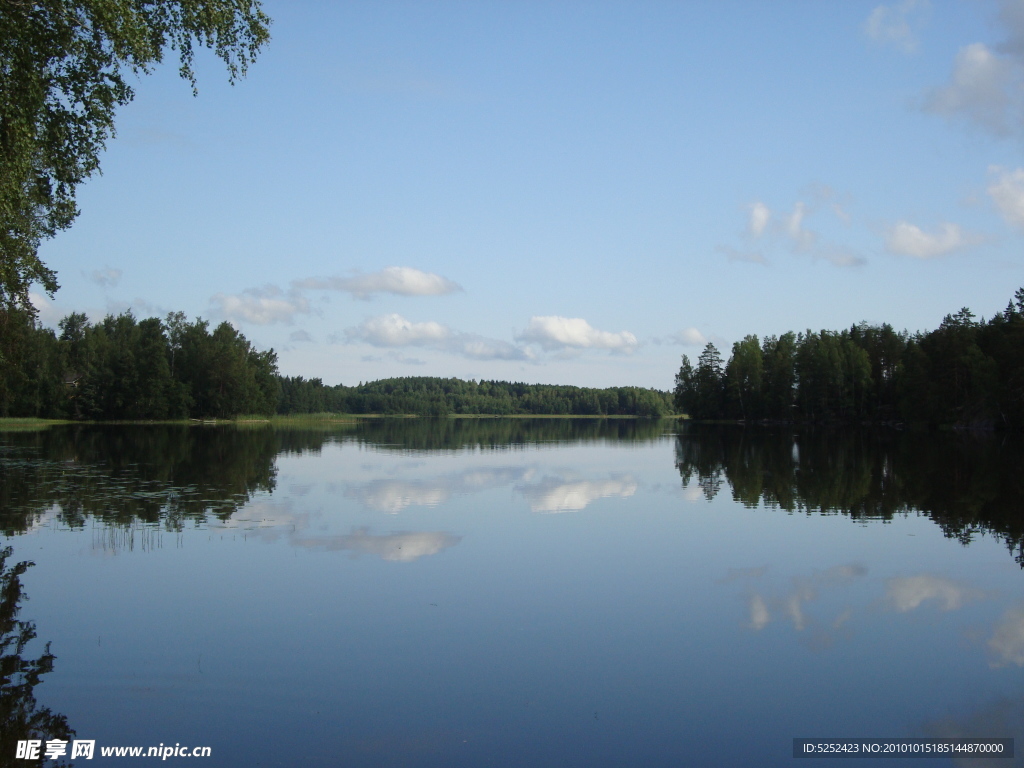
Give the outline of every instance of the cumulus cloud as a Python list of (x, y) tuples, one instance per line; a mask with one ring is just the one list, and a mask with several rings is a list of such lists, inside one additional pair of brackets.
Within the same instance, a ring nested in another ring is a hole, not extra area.
[(956, 224), (944, 222), (933, 233), (929, 233), (906, 221), (898, 221), (888, 232), (886, 238), (886, 248), (890, 253), (922, 259), (930, 259), (956, 251), (975, 244), (979, 241), (978, 237), (969, 234)]
[(1013, 87), (1018, 77), (1012, 58), (997, 53), (983, 43), (975, 43), (962, 48), (957, 54), (950, 79), (946, 85), (931, 92), (925, 97), (924, 110), (947, 117), (963, 117), (998, 135), (1005, 135), (1011, 132), (1014, 122), (1014, 113), (1019, 111), (1020, 103), (1019, 88)]
[(987, 190), (998, 211), (1007, 223), (1017, 228), (1024, 229), (1024, 167), (1012, 171), (998, 166), (993, 166), (989, 169), (992, 180)]
[(706, 345), (707, 339), (699, 330), (693, 327), (688, 327), (673, 334), (669, 337), (672, 343), (687, 346), (697, 346), (702, 347)]
[(526, 329), (515, 338), (520, 341), (537, 344), (547, 351), (573, 349), (605, 349), (618, 352), (631, 352), (639, 345), (635, 335), (627, 331), (615, 332), (602, 331), (594, 328), (583, 318), (569, 318), (558, 316), (533, 316)]
[(397, 314), (393, 313), (367, 319), (364, 323), (357, 327), (346, 329), (345, 334), (350, 340), (361, 341), (380, 347), (388, 347), (418, 345), (427, 345), (448, 339), (453, 333), (448, 327), (432, 321), (415, 323)]
[(753, 203), (749, 206), (750, 212), (748, 226), (748, 231), (755, 237), (760, 237), (765, 231), (770, 221), (772, 215), (770, 209), (763, 203), (759, 201)]
[(874, 42), (891, 46), (906, 53), (913, 53), (918, 47), (917, 30), (926, 19), (930, 6), (927, 0), (905, 0), (889, 6), (880, 5), (873, 9), (864, 25), (864, 32)]
[(101, 270), (94, 270), (88, 273), (84, 273), (90, 281), (102, 287), (115, 287), (119, 282), (123, 274), (122, 270), (107, 266)]
[(217, 294), (211, 298), (212, 310), (229, 320), (247, 322), (259, 325), (278, 323), (292, 324), (295, 314), (308, 314), (312, 311), (307, 299), (294, 290), (286, 293), (276, 286), (248, 289), (239, 295)]
[(289, 340), (293, 342), (309, 342), (314, 341), (312, 337), (307, 331), (299, 329), (290, 333)]
[(331, 290), (350, 293), (353, 297), (366, 299), (375, 294), (386, 293), (408, 296), (427, 296), (447, 294), (464, 290), (460, 285), (442, 276), (409, 267), (388, 267), (380, 271), (367, 274), (361, 274), (350, 277), (309, 278), (293, 283), (294, 287), (302, 289)]
[(413, 322), (396, 313), (366, 319), (361, 325), (345, 329), (344, 336), (348, 343), (361, 342), (378, 347), (405, 347), (410, 346), (428, 348), (477, 360), (524, 360), (530, 357), (527, 352), (510, 343), (454, 330), (435, 321)]
[(935, 600), (944, 611), (956, 610), (973, 600), (979, 599), (984, 596), (978, 591), (962, 585), (945, 578), (926, 574), (915, 575), (915, 576), (891, 578), (887, 581), (886, 592), (886, 599), (893, 608), (900, 612), (907, 612), (916, 609), (926, 601)]

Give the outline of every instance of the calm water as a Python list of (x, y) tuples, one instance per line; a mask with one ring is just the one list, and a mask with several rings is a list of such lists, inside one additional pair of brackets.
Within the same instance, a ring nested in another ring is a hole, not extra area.
[[(100, 746), (179, 744), (211, 746), (210, 766), (388, 766), (857, 765), (791, 758), (793, 737), (1015, 736), (1016, 760), (913, 761), (919, 765), (1024, 765), (1024, 453), (1004, 439), (695, 428), (676, 435), (676, 425), (589, 421), (398, 421), (368, 422), (338, 431), (159, 427), (63, 428), (31, 433), (0, 433), (0, 524), (8, 547), (3, 607), (4, 665), (23, 664), (0, 691), (0, 765), (27, 765), (13, 755), (30, 717), (44, 740), (72, 730)], [(11, 610), (37, 635), (18, 648)], [(19, 580), (10, 577), (20, 561), (34, 561)]]

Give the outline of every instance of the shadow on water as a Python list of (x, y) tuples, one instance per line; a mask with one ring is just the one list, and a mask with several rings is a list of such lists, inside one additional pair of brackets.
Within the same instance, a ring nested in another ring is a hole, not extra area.
[(1019, 564), (1024, 568), (1024, 444), (1005, 436), (887, 431), (843, 431), (779, 428), (759, 428), (690, 424), (684, 426), (676, 440), (676, 462), (684, 488), (699, 488), (709, 500), (729, 485), (734, 500), (748, 507), (758, 506), (808, 514), (844, 514), (855, 520), (889, 520), (895, 516), (916, 513), (929, 517), (949, 536), (967, 544), (978, 534), (990, 534), (1004, 542)]
[(16, 758), (18, 741), (38, 740), (44, 745), (47, 740), (57, 739), (69, 742), (75, 731), (69, 727), (66, 717), (38, 705), (33, 692), (43, 676), (53, 670), (55, 658), (48, 643), (39, 658), (25, 658), (26, 647), (36, 638), (35, 623), (19, 620), (20, 604), (24, 597), (20, 577), (33, 563), (24, 561), (13, 565), (6, 564), (12, 553), (10, 546), (0, 550), (0, 767), (35, 765), (63, 765), (65, 760), (46, 759), (42, 748), (35, 760)]

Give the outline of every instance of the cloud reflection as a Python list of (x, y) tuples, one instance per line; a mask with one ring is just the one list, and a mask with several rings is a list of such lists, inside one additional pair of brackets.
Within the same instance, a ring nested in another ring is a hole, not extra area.
[(972, 600), (981, 599), (984, 595), (980, 592), (942, 577), (925, 574), (887, 579), (886, 600), (896, 611), (906, 612), (916, 609), (925, 601), (936, 600), (943, 611), (957, 610)]
[[(754, 631), (762, 631), (772, 620), (775, 610), (789, 620), (797, 632), (803, 632), (815, 623), (805, 610), (806, 605), (818, 599), (823, 588), (842, 586), (867, 575), (867, 567), (857, 563), (851, 563), (834, 566), (823, 571), (817, 571), (808, 576), (794, 577), (792, 589), (782, 596), (766, 596), (758, 591), (751, 592), (746, 599), (750, 618), (745, 626)], [(730, 569), (721, 584), (748, 578), (759, 579), (765, 575), (767, 567), (763, 566), (756, 568)], [(847, 608), (830, 623), (832, 631), (840, 629), (849, 621), (853, 614), (852, 609)], [(814, 642), (819, 647), (828, 647), (833, 639), (826, 633), (820, 633)]]
[(550, 474), (538, 479), (538, 470), (534, 467), (498, 467), (494, 468), (480, 468), (423, 479), (378, 479), (362, 484), (348, 486), (344, 492), (347, 497), (357, 499), (368, 508), (390, 514), (396, 514), (411, 506), (434, 507), (459, 494), (470, 494), (511, 485), (515, 487), (516, 492), (526, 498), (533, 512), (552, 513), (582, 510), (598, 499), (612, 497), (627, 498), (635, 494), (640, 484), (631, 476), (615, 474), (606, 478), (584, 479)]
[(312, 550), (339, 551), (349, 551), (355, 554), (369, 554), (377, 556), (386, 561), (399, 562), (412, 562), (423, 557), (436, 554), (459, 543), (462, 537), (444, 532), (400, 532), (384, 535), (371, 535), (366, 528), (355, 529), (351, 534), (326, 537), (293, 538), (292, 542), (295, 546)]
[(566, 481), (564, 478), (546, 477), (538, 482), (518, 485), (517, 489), (528, 501), (533, 512), (552, 513), (582, 510), (597, 499), (612, 497), (628, 498), (636, 492), (639, 484), (631, 476), (625, 475), (597, 481), (591, 480)]
[(1006, 610), (995, 626), (993, 634), (988, 643), (989, 648), (995, 656), (994, 667), (1000, 667), (1009, 665), (1024, 666), (1024, 604), (1019, 604)]
[(519, 480), (531, 477), (534, 470), (511, 467), (501, 467), (490, 469), (476, 468), (462, 472), (419, 480), (377, 479), (364, 484), (350, 486), (344, 491), (347, 497), (357, 499), (368, 508), (395, 515), (410, 506), (422, 506), (433, 507), (446, 501), (456, 494), (472, 493), (512, 484)]

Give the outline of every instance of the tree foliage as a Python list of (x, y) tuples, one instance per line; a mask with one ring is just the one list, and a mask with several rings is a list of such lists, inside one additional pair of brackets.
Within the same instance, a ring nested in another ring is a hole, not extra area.
[(281, 378), (280, 413), (307, 413), (328, 412), (392, 414), (415, 414), (427, 416), (445, 416), (451, 414), (637, 416), (643, 418), (658, 418), (671, 413), (670, 394), (661, 391), (636, 387), (621, 387), (601, 389), (498, 381), (465, 381), (453, 378), (421, 377), (406, 377), (369, 382), (355, 387), (325, 386), (321, 379)]
[(733, 345), (732, 354), (723, 368), (716, 349), (709, 343), (695, 369), (685, 355), (676, 378), (675, 407), (697, 419), (733, 419), (753, 421), (862, 422), (907, 422), (1024, 428), (1024, 289), (1019, 289), (1006, 309), (987, 321), (980, 321), (966, 308), (947, 316), (936, 330), (925, 333), (898, 333), (888, 324), (873, 326), (862, 323), (842, 331), (822, 330), (768, 337), (759, 345), (755, 335)]
[(59, 417), (96, 420), (139, 420), (216, 417), (230, 417), (241, 413), (270, 414), (276, 410), (279, 397), (278, 374), (274, 350), (261, 352), (228, 323), (222, 323), (211, 332), (206, 321), (198, 319), (189, 324), (181, 313), (170, 315), (165, 322), (153, 317), (139, 320), (127, 312), (91, 325), (83, 314), (73, 313), (59, 323), (60, 335), (39, 326), (34, 317), (23, 310), (0, 310), (0, 352), (8, 362), (0, 368), (0, 416)]
[(0, 306), (30, 310), (28, 287), (36, 281), (51, 295), (57, 288), (56, 275), (38, 259), (39, 243), (71, 225), (78, 212), (75, 197), (77, 186), (99, 170), (99, 157), (108, 138), (114, 135), (115, 110), (133, 100), (129, 77), (151, 71), (169, 49), (178, 52), (181, 75), (195, 87), (193, 67), (195, 45), (210, 48), (226, 64), (231, 82), (242, 75), (269, 37), (269, 19), (255, 0), (0, 0), (0, 219)]

